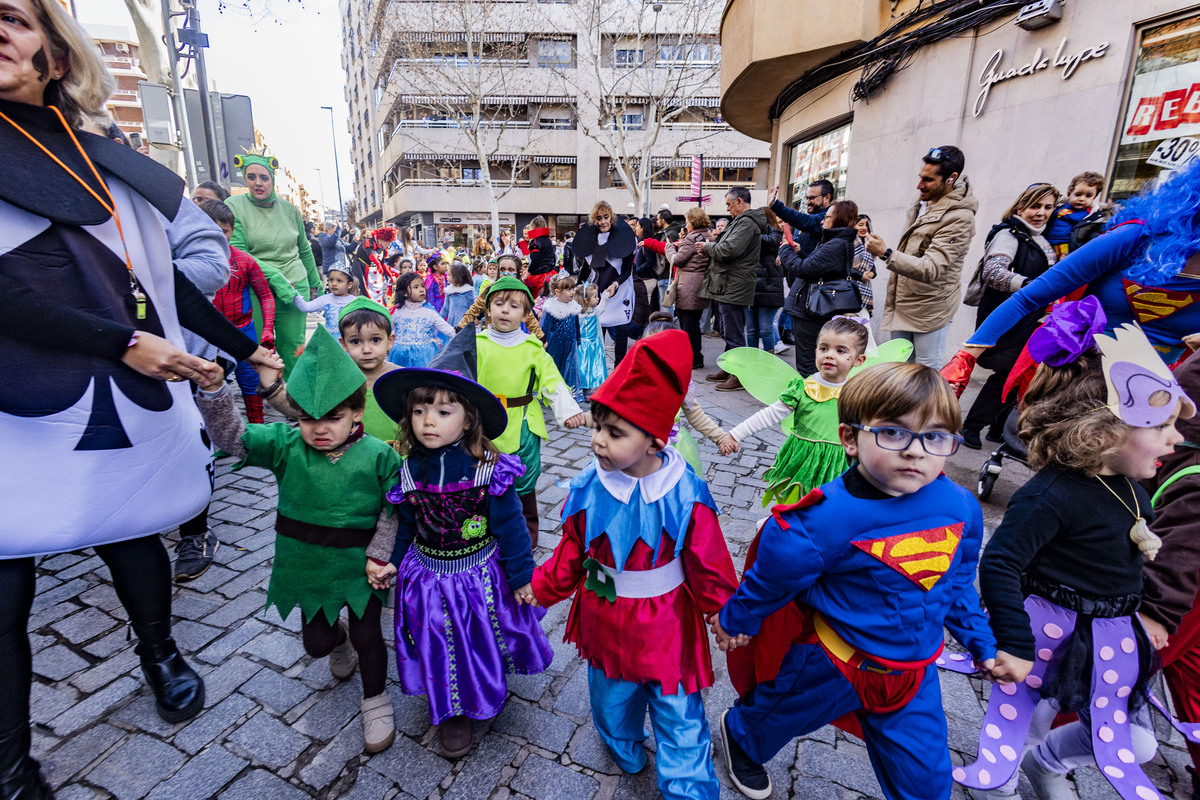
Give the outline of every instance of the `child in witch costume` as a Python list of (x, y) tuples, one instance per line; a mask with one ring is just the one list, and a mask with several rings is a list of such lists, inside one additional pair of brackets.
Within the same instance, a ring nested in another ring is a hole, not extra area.
[(564, 381), (552, 358), (533, 335), (521, 331), (521, 323), (533, 307), (533, 295), (520, 280), (511, 276), (503, 276), (490, 286), (485, 296), (489, 323), (477, 336), (479, 382), (501, 399), (507, 409), (508, 425), (494, 443), (500, 453), (517, 454), (526, 470), (516, 483), (532, 544), (536, 548), (538, 539), (538, 512), (536, 500), (536, 487), (541, 465), (540, 452), (542, 439), (549, 438), (540, 402), (550, 406), (559, 425), (572, 429), (585, 423), (585, 418), (569, 387)]
[[(329, 656), (331, 673), (341, 681), (353, 674), (357, 660), (363, 683), (364, 744), (369, 754), (385, 750), (394, 740), (393, 709), (385, 688), (386, 656), (380, 621), (386, 590), (372, 588), (364, 572), (367, 546), (379, 530), (395, 532), (396, 519), (385, 497), (400, 463), (394, 449), (363, 431), (361, 424), (365, 400), (364, 375), (323, 326), (318, 326), (292, 371), (290, 383), (285, 387), (276, 370), (261, 368), (259, 375), (271, 384), (259, 393), (281, 411), (300, 417), (297, 430), (284, 423), (246, 426), (233, 409), (232, 394), (222, 382), (216, 392), (201, 390), (197, 399), (209, 433), (216, 445), (240, 460), (233, 469), (256, 465), (274, 472), (279, 486), (275, 552), (267, 598), (284, 619), (299, 605), (304, 648), (311, 657)], [(349, 608), (349, 623), (339, 618), (342, 607)]]
[(710, 738), (700, 691), (714, 682), (704, 618), (721, 607), (737, 588), (733, 565), (718, 522), (716, 505), (703, 479), (688, 469), (682, 456), (666, 443), (690, 381), (692, 352), (685, 332), (668, 330), (637, 342), (606, 382), (592, 396), (594, 462), (573, 480), (564, 509), (563, 539), (548, 561), (534, 573), (532, 588), (539, 605), (551, 605), (577, 594), (567, 622), (565, 639), (574, 642), (587, 662), (591, 706), (596, 728), (622, 770), (635, 774), (646, 765), (644, 719), (648, 705), (657, 743), (656, 762), (659, 790), (669, 800), (718, 798), (719, 788), (710, 759)]
[[(887, 800), (930, 800), (951, 796), (950, 758), (936, 662), (942, 650), (945, 626), (987, 671), (994, 665), (995, 643), (974, 588), (975, 568), (983, 531), (981, 509), (973, 496), (941, 474), (945, 460), (959, 448), (961, 414), (955, 395), (936, 371), (914, 363), (876, 365), (848, 380), (838, 399), (840, 441), (857, 465), (790, 506), (776, 506), (748, 553), (742, 585), (712, 626), (721, 650), (753, 644), (730, 654), (729, 671), (742, 699), (721, 717), (723, 752), (734, 786), (745, 796), (761, 800), (771, 795), (771, 779), (762, 766), (793, 739), (833, 722), (864, 738), (875, 772)], [(748, 664), (733, 657), (748, 652)]]
[(338, 323), (341, 345), (364, 375), (366, 390), (365, 406), (362, 422), (365, 432), (385, 442), (392, 442), (397, 436), (397, 425), (380, 407), (375, 398), (374, 387), (377, 380), (388, 372), (401, 368), (387, 360), (387, 356), (394, 342), (390, 317), (385, 307), (369, 298), (360, 296), (355, 298), (339, 312)]
[(399, 684), (405, 694), (426, 696), (445, 756), (457, 758), (470, 750), (472, 743), (471, 719), (490, 719), (503, 708), (507, 695), (506, 674), (540, 674), (552, 662), (552, 650), (539, 622), (545, 612), (525, 604), (534, 564), (513, 480), (524, 470), (516, 456), (499, 454), (490, 440), (499, 437), (509, 422), (502, 403), (473, 379), (476, 368), (475, 332), (467, 329), (457, 335), (427, 368), (407, 368), (384, 375), (374, 386), (379, 405), (401, 425), (400, 449), (407, 457), (387, 498), (398, 505), (398, 531), (381, 531), (366, 552), (373, 561), (366, 566), (374, 586), (384, 587), (396, 576), (396, 641)]

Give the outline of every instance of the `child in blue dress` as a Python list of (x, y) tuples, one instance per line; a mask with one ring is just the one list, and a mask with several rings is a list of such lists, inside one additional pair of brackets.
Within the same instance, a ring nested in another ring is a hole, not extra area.
[(331, 267), (327, 273), (327, 283), (329, 291), (310, 301), (306, 301), (297, 294), (293, 299), (294, 306), (305, 313), (324, 312), (324, 326), (335, 338), (339, 336), (338, 317), (341, 309), (355, 299), (357, 286), (355, 280), (345, 267)]
[(577, 357), (581, 331), (580, 319), (581, 305), (574, 300), (576, 278), (568, 275), (554, 279), (550, 284), (553, 294), (544, 301), (539, 322), (546, 335), (546, 349), (577, 401), (583, 396)]
[(577, 360), (580, 385), (586, 398), (608, 378), (608, 372), (599, 317), (608, 302), (608, 293), (601, 294), (595, 283), (582, 283), (575, 288), (576, 303), (582, 308), (578, 317), (580, 334)]
[(456, 263), (451, 266), (449, 275), (450, 279), (445, 286), (445, 298), (442, 310), (442, 316), (451, 326), (456, 326), (463, 316), (470, 308), (476, 298), (471, 274), (464, 264)]
[(396, 285), (395, 296), (398, 302), (392, 314), (395, 341), (387, 360), (402, 367), (422, 367), (427, 365), (438, 351), (440, 344), (437, 334), (452, 338), (455, 331), (433, 308), (426, 304), (425, 285), (419, 273), (412, 272), (401, 276)]

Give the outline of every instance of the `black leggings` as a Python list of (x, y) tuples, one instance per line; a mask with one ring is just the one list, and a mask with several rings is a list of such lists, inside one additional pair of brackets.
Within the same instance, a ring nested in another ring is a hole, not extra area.
[[(31, 673), (31, 657), (27, 626), (34, 595), (35, 558), (0, 559), (0, 736), (28, 725)], [(171, 605), (171, 578), (169, 557), (157, 534), (96, 547), (95, 551), (110, 569), (115, 589), (133, 624), (138, 625), (169, 620)]]
[(703, 365), (704, 360), (703, 356), (700, 320), (703, 310), (689, 310), (676, 307), (675, 313), (682, 329), (687, 333), (692, 350), (694, 367)]
[[(385, 690), (386, 668), (386, 651), (382, 635), (381, 624), (382, 603), (376, 596), (372, 596), (365, 608), (362, 618), (356, 617), (353, 612), (349, 613), (349, 638), (358, 658), (364, 698), (369, 698), (380, 694)], [(304, 647), (309, 656), (318, 658), (327, 656), (343, 641), (339, 626), (330, 625), (323, 611), (319, 611), (311, 621), (303, 622), (301, 627)]]

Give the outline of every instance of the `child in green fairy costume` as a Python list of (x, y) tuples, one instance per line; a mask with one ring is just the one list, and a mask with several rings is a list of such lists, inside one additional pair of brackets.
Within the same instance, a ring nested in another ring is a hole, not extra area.
[[(254, 466), (271, 470), (278, 483), (277, 537), (267, 599), (285, 620), (296, 606), (301, 607), (301, 633), (306, 652), (313, 657), (329, 656), (332, 675), (344, 681), (358, 666), (362, 677), (365, 750), (371, 754), (387, 748), (394, 739), (393, 709), (386, 688), (386, 652), (379, 621), (387, 590), (370, 585), (365, 571), (367, 547), (378, 530), (396, 531), (396, 518), (385, 496), (401, 463), (393, 448), (362, 430), (366, 391), (364, 375), (323, 326), (319, 326), (297, 362), (286, 387), (276, 370), (260, 368), (260, 395), (285, 415), (299, 417), (298, 429), (283, 422), (246, 425), (235, 411), (231, 392), (221, 379), (202, 386), (197, 399), (210, 436), (217, 446), (240, 460), (233, 469)], [(343, 606), (349, 609), (349, 623), (339, 617)]]

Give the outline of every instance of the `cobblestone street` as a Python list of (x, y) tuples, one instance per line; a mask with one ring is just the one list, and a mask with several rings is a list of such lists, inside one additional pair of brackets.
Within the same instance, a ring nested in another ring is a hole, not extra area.
[[(207, 708), (185, 724), (163, 723), (140, 673), (123, 611), (102, 563), (90, 550), (41, 558), (32, 616), (34, 752), (60, 798), (283, 800), (314, 798), (475, 800), (513, 798), (540, 800), (604, 800), (657, 797), (653, 757), (640, 775), (623, 775), (609, 757), (590, 720), (586, 672), (572, 645), (562, 643), (568, 603), (552, 608), (543, 621), (556, 655), (546, 674), (511, 678), (509, 704), (497, 718), (475, 725), (477, 747), (454, 762), (442, 757), (424, 698), (403, 696), (391, 680), (398, 734), (392, 747), (370, 758), (362, 752), (359, 678), (335, 682), (325, 660), (306, 657), (299, 637), (299, 611), (286, 620), (263, 610), (274, 541), (275, 483), (268, 471), (251, 467), (235, 474), (226, 459), (218, 463), (210, 521), (221, 541), (214, 565), (199, 579), (174, 589), (175, 638), (207, 683)], [(770, 763), (776, 798), (845, 799), (882, 797), (862, 743), (828, 727), (790, 745)], [(766, 515), (760, 506), (761, 478), (782, 438), (778, 430), (744, 444), (741, 452), (725, 460), (707, 440), (700, 443), (710, 486), (721, 510), (723, 530), (739, 571), (757, 520)], [(552, 441), (544, 447), (538, 497), (542, 514), (540, 563), (559, 540), (563, 484), (590, 460), (587, 431), (567, 432), (551, 426)], [(942, 684), (954, 762), (973, 761), (986, 689), (979, 680), (943, 672)], [(697, 394), (707, 411), (727, 429), (760, 407), (746, 392), (719, 393), (696, 371)], [(1176, 733), (1146, 770), (1165, 796), (1185, 796), (1187, 755)], [(996, 524), (1010, 493), (1030, 474), (1021, 465), (1006, 466), (991, 501), (984, 506), (989, 529)], [(735, 698), (720, 653), (714, 654), (717, 684), (705, 693), (710, 727)], [(984, 452), (962, 451), (950, 461), (949, 475), (973, 490)], [(1081, 799), (1116, 797), (1095, 769), (1079, 771), (1075, 779)], [(724, 798), (741, 797), (729, 785), (717, 743), (717, 770)], [(714, 368), (721, 341), (705, 338), (709, 366)], [(384, 610), (385, 639), (392, 641), (392, 613)], [(164, 537), (169, 548), (177, 541), (174, 533)], [(1022, 779), (1022, 796), (1034, 797)]]

